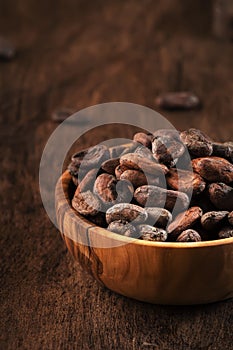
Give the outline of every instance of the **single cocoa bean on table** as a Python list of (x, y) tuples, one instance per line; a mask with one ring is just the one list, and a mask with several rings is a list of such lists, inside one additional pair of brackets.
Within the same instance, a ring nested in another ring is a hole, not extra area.
[(201, 223), (204, 229), (209, 230), (216, 230), (223, 222), (227, 217), (229, 212), (227, 211), (212, 211), (204, 214), (201, 218)]
[(233, 209), (233, 188), (223, 183), (214, 183), (210, 184), (208, 189), (211, 202), (219, 209), (222, 210), (232, 211)]
[(180, 133), (180, 137), (182, 141), (188, 149), (191, 155), (195, 156), (196, 157), (202, 157), (209, 156), (213, 153), (213, 148), (211, 140), (204, 133), (197, 129), (191, 128), (188, 130), (184, 131)]
[(233, 166), (230, 162), (223, 158), (217, 157), (204, 157), (202, 158), (197, 158), (192, 160), (192, 164), (193, 170), (205, 179), (210, 182), (223, 182), (227, 184), (232, 182), (233, 180)]
[(112, 221), (117, 221), (119, 220), (123, 222), (129, 222), (134, 221), (135, 225), (137, 223), (143, 223), (147, 220), (148, 216), (148, 215), (145, 209), (133, 204), (127, 203), (119, 203), (121, 204), (116, 204), (109, 208), (106, 212), (106, 220), (109, 225)]
[(198, 242), (202, 240), (201, 237), (198, 232), (192, 229), (188, 229), (184, 231), (178, 236), (176, 241), (179, 242)]
[(167, 231), (160, 228), (155, 227), (145, 224), (140, 224), (142, 225), (138, 225), (136, 228), (140, 234), (140, 238), (143, 240), (150, 241), (162, 241), (162, 242), (166, 241), (167, 237)]
[(172, 167), (166, 175), (166, 179), (168, 184), (172, 189), (183, 192), (187, 193), (193, 193), (193, 195), (197, 195), (201, 193), (205, 188), (206, 184), (202, 177), (196, 173), (195, 173), (191, 171), (179, 169), (174, 169)]
[(198, 97), (194, 94), (191, 92), (187, 92), (183, 91), (185, 92), (168, 92), (160, 95), (156, 98), (156, 102), (157, 106), (163, 109), (170, 110), (185, 110), (194, 109), (200, 107), (200, 101)]

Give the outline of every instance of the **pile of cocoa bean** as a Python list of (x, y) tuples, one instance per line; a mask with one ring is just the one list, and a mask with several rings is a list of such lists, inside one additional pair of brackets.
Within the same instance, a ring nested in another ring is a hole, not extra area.
[(233, 237), (233, 142), (218, 143), (214, 141), (200, 130), (192, 128), (181, 132), (171, 129), (164, 129), (156, 130), (153, 134), (140, 132), (134, 135), (132, 142), (128, 144), (109, 148), (105, 145), (101, 144), (77, 153), (73, 155), (68, 168), (76, 188), (72, 201), (73, 208), (91, 222), (108, 230), (125, 236), (149, 241), (188, 242), (206, 241)]

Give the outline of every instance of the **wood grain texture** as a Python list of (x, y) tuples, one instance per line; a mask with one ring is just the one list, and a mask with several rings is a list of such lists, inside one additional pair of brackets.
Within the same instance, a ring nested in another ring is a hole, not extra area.
[[(204, 106), (200, 111), (163, 113), (177, 128), (199, 127), (219, 141), (232, 139), (233, 85), (233, 72), (232, 67), (233, 47), (231, 43), (214, 40), (211, 35), (211, 1), (155, 1), (138, 1), (115, 1), (97, 0), (93, 2), (75, 1), (0, 0), (0, 32), (16, 44), (18, 51), (17, 57), (10, 62), (0, 64), (0, 139), (1, 175), (0, 198), (1, 207), (0, 226), (1, 251), (0, 260), (1, 290), (0, 349), (59, 349), (72, 350), (76, 349), (169, 350), (211, 350), (232, 349), (232, 300), (205, 306), (187, 307), (164, 307), (142, 303), (122, 297), (101, 287), (72, 260), (58, 232), (47, 217), (41, 202), (38, 185), (38, 168), (42, 151), (49, 136), (56, 127), (50, 120), (51, 112), (61, 106), (70, 106), (78, 110), (97, 103), (112, 101), (124, 101), (138, 103), (154, 108), (157, 94), (170, 90), (192, 89), (202, 100)], [(118, 129), (113, 125), (85, 134), (77, 143), (75, 148), (80, 149), (104, 140), (106, 133), (112, 138)], [(124, 128), (124, 137), (132, 137), (133, 131), (129, 128)]]

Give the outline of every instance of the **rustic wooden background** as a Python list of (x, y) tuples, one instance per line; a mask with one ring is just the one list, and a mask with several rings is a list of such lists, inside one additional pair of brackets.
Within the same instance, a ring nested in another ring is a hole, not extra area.
[[(210, 305), (190, 307), (170, 307), (151, 305), (127, 299), (102, 288), (77, 265), (69, 255), (57, 230), (48, 219), (41, 202), (38, 184), (38, 168), (42, 151), (46, 141), (56, 126), (51, 120), (52, 111), (62, 106), (70, 106), (78, 110), (97, 103), (112, 101), (124, 101), (138, 103), (154, 108), (157, 94), (169, 90), (191, 90), (200, 96), (204, 107), (199, 111), (162, 113), (178, 128), (199, 127), (218, 140), (228, 140), (233, 138), (232, 116), (233, 112), (233, 43), (214, 40), (211, 30), (212, 6), (210, 1), (172, 0), (116, 1), (54, 0), (47, 1), (27, 0), (0, 0), (0, 34), (8, 37), (16, 44), (18, 51), (17, 57), (10, 62), (0, 62), (0, 135), (1, 183), (0, 188), (1, 276), (0, 349), (41, 349), (90, 350), (94, 349), (151, 350), (213, 350), (232, 349), (233, 301), (226, 301)], [(96, 143), (104, 137), (100, 129), (95, 136)], [(81, 146), (87, 145), (90, 138), (83, 136)], [(108, 128), (108, 137), (114, 136), (114, 128)], [(128, 129), (128, 137), (133, 133)]]

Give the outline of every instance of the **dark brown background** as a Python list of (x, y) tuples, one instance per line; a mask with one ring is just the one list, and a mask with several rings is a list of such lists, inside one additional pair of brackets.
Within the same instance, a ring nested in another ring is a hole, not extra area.
[[(112, 101), (124, 101), (138, 103), (154, 108), (157, 94), (164, 91), (190, 89), (199, 95), (203, 101), (203, 110), (188, 112), (162, 113), (178, 128), (199, 127), (218, 140), (232, 139), (233, 43), (217, 41), (211, 36), (211, 1), (192, 0), (130, 1), (116, 0), (74, 1), (0, 0), (0, 34), (8, 36), (18, 47), (18, 56), (9, 63), (0, 62), (0, 99), (1, 183), (0, 187), (1, 275), (0, 349), (118, 349), (213, 350), (232, 349), (233, 302), (229, 301), (204, 306), (188, 307), (170, 307), (150, 305), (125, 298), (103, 289), (75, 264), (69, 255), (56, 229), (49, 220), (42, 206), (38, 185), (38, 168), (43, 147), (56, 125), (51, 122), (51, 111), (61, 106), (71, 106), (78, 110), (97, 103)], [(104, 138), (100, 131), (95, 136), (96, 143)], [(108, 137), (114, 136), (114, 128), (108, 128)], [(80, 146), (85, 146), (89, 139), (84, 136)], [(128, 136), (133, 132), (127, 130)]]

